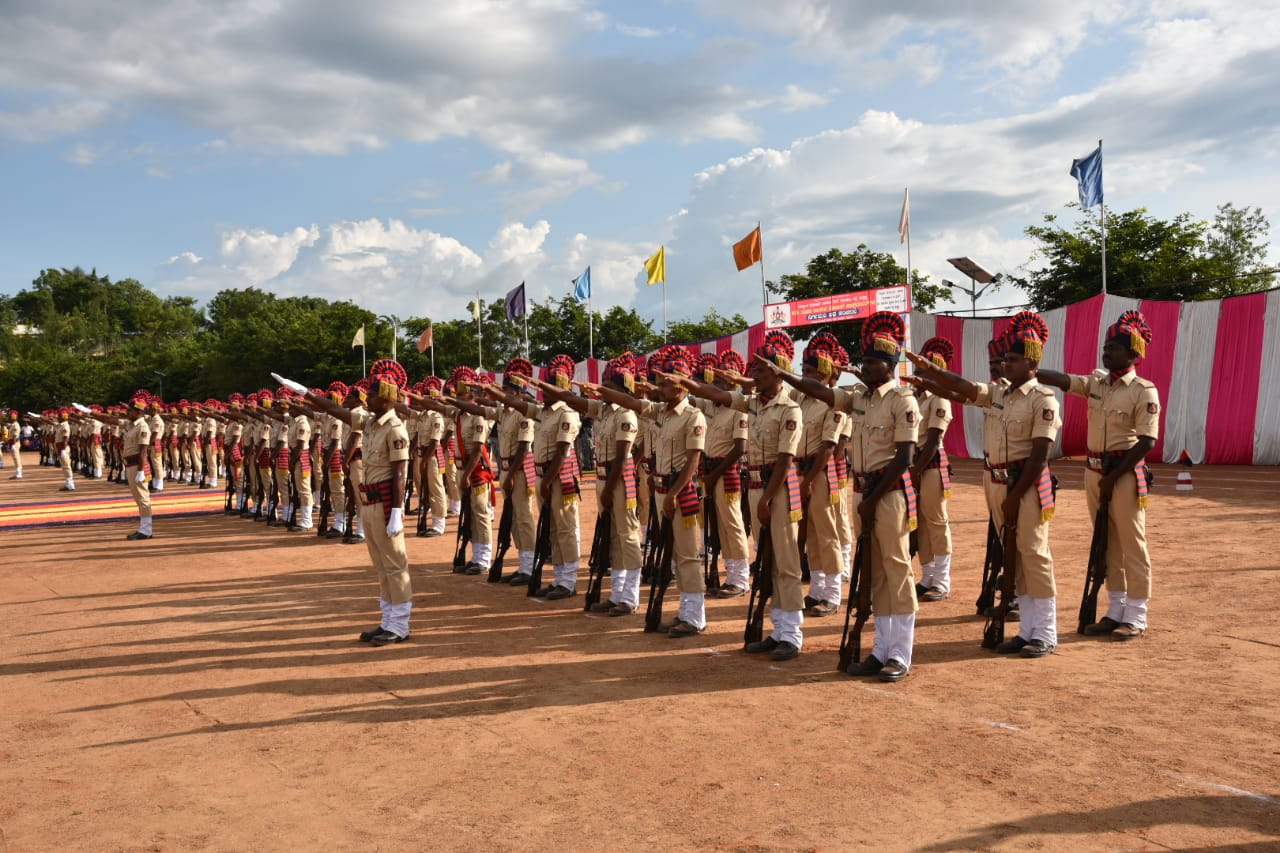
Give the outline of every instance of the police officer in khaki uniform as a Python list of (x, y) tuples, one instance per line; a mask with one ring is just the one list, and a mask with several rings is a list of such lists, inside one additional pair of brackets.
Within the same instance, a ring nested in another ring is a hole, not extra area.
[[(741, 503), (743, 484), (741, 461), (746, 452), (749, 433), (749, 415), (701, 397), (690, 400), (703, 414), (707, 421), (707, 434), (704, 458), (703, 479), (709, 502), (714, 506), (716, 530), (725, 564), (725, 581), (716, 593), (717, 598), (731, 598), (744, 595), (750, 585), (749, 548)], [(734, 387), (729, 380), (716, 375), (717, 369), (741, 377), (745, 372), (745, 365), (740, 355), (732, 350), (727, 350), (717, 356), (706, 354), (700, 366), (702, 383), (715, 385), (728, 393)]]
[(1087, 635), (1129, 640), (1144, 636), (1148, 625), (1147, 613), (1152, 584), (1151, 562), (1146, 539), (1146, 511), (1149, 500), (1150, 474), (1144, 461), (1158, 440), (1160, 401), (1155, 384), (1135, 374), (1135, 362), (1144, 357), (1153, 334), (1144, 316), (1139, 311), (1126, 311), (1106, 332), (1101, 357), (1106, 377), (1063, 374), (1055, 371), (1037, 371), (1040, 381), (1088, 400), (1088, 463), (1085, 476), (1086, 492), (1090, 516), (1095, 518), (1101, 501), (1108, 501), (1108, 524), (1106, 585), (1110, 600), (1105, 617), (1084, 629)]
[(5, 425), (5, 439), (7, 451), (11, 456), (16, 471), (9, 479), (23, 479), (23, 469), (21, 451), (21, 425), (19, 412), (12, 409), (9, 413), (8, 421)]
[(63, 407), (58, 410), (57, 415), (58, 420), (54, 429), (53, 439), (58, 462), (64, 477), (64, 485), (60, 487), (59, 491), (75, 491), (75, 485), (71, 461), (71, 427), (69, 421), (70, 409)]
[[(503, 461), (503, 500), (512, 502), (512, 545), (517, 549), (518, 565), (517, 570), (503, 580), (513, 585), (526, 584), (534, 564), (536, 541), (536, 502), (537, 482), (533, 453), (535, 421), (523, 412), (511, 406), (503, 405), (498, 424), (498, 442)], [(527, 359), (516, 357), (509, 361), (504, 372), (503, 391), (520, 394), (522, 389), (515, 384), (515, 376), (527, 380), (533, 376), (533, 366)], [(492, 392), (489, 396), (501, 396)]]
[(408, 386), (407, 374), (399, 363), (390, 359), (380, 359), (371, 366), (369, 382), (378, 390), (368, 397), (369, 413), (359, 413), (335, 404), (326, 397), (312, 393), (298, 383), (289, 383), (289, 387), (304, 395), (311, 405), (350, 424), (354, 433), (360, 433), (363, 469), (360, 487), (360, 513), (363, 518), (367, 549), (379, 578), (381, 621), (378, 627), (360, 634), (359, 640), (378, 646), (403, 642), (409, 637), (412, 606), (412, 587), (403, 532), (403, 504), (409, 454), (409, 435), (395, 410), (396, 403), (402, 402)]
[[(841, 492), (834, 454), (846, 416), (821, 398), (802, 393), (797, 395), (801, 409), (803, 425), (800, 451), (796, 464), (801, 476), (801, 498), (805, 505), (805, 557), (808, 562), (811, 580), (806, 615), (820, 617), (836, 613), (842, 594), (843, 563), (838, 528)], [(831, 333), (823, 332), (813, 338), (804, 351), (802, 376), (829, 386), (830, 377), (838, 374), (838, 342)]]
[[(949, 458), (943, 445), (944, 436), (952, 419), (952, 408), (949, 401), (920, 387), (916, 392), (921, 418), (921, 428), (911, 474), (919, 499), (918, 553), (922, 578), (916, 589), (920, 601), (931, 602), (944, 600), (951, 593), (950, 570), (952, 554), (952, 539), (949, 521), (948, 504), (951, 494)], [(919, 354), (944, 369), (955, 357), (954, 343), (943, 337), (934, 337), (925, 342)]]
[[(994, 442), (990, 464), (992, 480), (1005, 487), (1005, 495), (994, 507), (995, 523), (1001, 528), (1007, 523), (1016, 526), (1017, 551), (1015, 576), (1019, 593), (1020, 627), (1018, 635), (996, 647), (998, 653), (1037, 658), (1053, 653), (1057, 645), (1056, 592), (1053, 560), (1049, 545), (1049, 523), (1054, 513), (1054, 494), (1047, 456), (1061, 426), (1059, 405), (1052, 389), (1038, 382), (1037, 368), (1049, 335), (1046, 323), (1034, 312), (1022, 312), (1013, 318), (1006, 336), (1005, 375), (1009, 385), (970, 382), (917, 355), (909, 355), (919, 374), (908, 381), (931, 389), (931, 384), (947, 389), (980, 406), (1000, 409), (999, 441)], [(1011, 555), (1005, 555), (1006, 568)]]
[(127, 540), (148, 540), (153, 534), (151, 501), (147, 487), (150, 468), (146, 452), (151, 445), (150, 424), (145, 414), (149, 401), (148, 392), (138, 390), (131, 400), (133, 412), (123, 436), (123, 446), (126, 481), (137, 506), (139, 515), (138, 530), (127, 536)]
[(417, 441), (417, 450), (419, 457), (421, 513), (425, 516), (429, 509), (431, 518), (430, 525), (422, 525), (419, 535), (429, 537), (442, 535), (446, 530), (447, 507), (447, 495), (444, 482), (446, 425), (444, 416), (439, 408), (430, 405), (430, 400), (439, 397), (443, 384), (438, 377), (429, 376), (421, 384), (421, 394), (429, 400), (416, 402), (424, 409), (418, 422)]
[(312, 425), (304, 409), (295, 407), (292, 412), (288, 432), (289, 456), (291, 488), (296, 490), (299, 504), (298, 517), (292, 519), (291, 530), (314, 530), (313, 505), (314, 501), (311, 482), (312, 464), (310, 450), (312, 435)]
[[(638, 420), (635, 412), (616, 403), (598, 398), (588, 399), (576, 396), (548, 384), (530, 380), (550, 399), (563, 402), (580, 414), (593, 419), (597, 472), (598, 501), (601, 512), (609, 511), (610, 533), (610, 598), (592, 604), (592, 610), (617, 617), (632, 614), (638, 609), (640, 596), (639, 590), (643, 560), (640, 541), (640, 526), (636, 513), (638, 477), (631, 449), (638, 432)], [(628, 351), (607, 363), (602, 379), (604, 384), (621, 393), (630, 395), (635, 391), (633, 354)]]
[(445, 399), (458, 410), (455, 429), (462, 455), (462, 464), (459, 470), (459, 487), (467, 497), (470, 512), (472, 559), (456, 570), (471, 575), (486, 574), (492, 564), (494, 536), (491, 509), (494, 498), (493, 487), (496, 471), (489, 454), (488, 443), (491, 427), (485, 408), (475, 402), (475, 387), (480, 384), (478, 372), (467, 366), (459, 366), (451, 373), (450, 382), (454, 388), (454, 396)]

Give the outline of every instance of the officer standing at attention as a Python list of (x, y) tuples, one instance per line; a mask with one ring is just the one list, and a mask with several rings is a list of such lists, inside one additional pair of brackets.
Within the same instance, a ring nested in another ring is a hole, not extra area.
[(1094, 519), (1101, 501), (1108, 501), (1108, 530), (1106, 562), (1109, 603), (1105, 617), (1084, 628), (1085, 634), (1129, 641), (1144, 635), (1148, 625), (1147, 613), (1152, 585), (1152, 568), (1146, 540), (1146, 510), (1149, 502), (1150, 474), (1144, 461), (1158, 439), (1160, 402), (1156, 385), (1136, 374), (1135, 363), (1145, 355), (1153, 334), (1144, 316), (1139, 311), (1126, 311), (1106, 332), (1101, 356), (1106, 377), (1073, 375), (1040, 369), (1039, 381), (1088, 400), (1088, 461), (1085, 478), (1088, 509)]

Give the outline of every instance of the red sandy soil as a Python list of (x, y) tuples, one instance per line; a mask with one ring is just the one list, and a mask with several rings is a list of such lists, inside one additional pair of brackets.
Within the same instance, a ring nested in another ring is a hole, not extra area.
[[(746, 599), (712, 602), (707, 634), (683, 641), (642, 633), (642, 617), (586, 617), (581, 597), (550, 603), (449, 571), (454, 536), (408, 540), (417, 603), (410, 642), (374, 650), (354, 638), (376, 622), (376, 587), (365, 550), (221, 516), (158, 520), (152, 542), (125, 543), (126, 523), (5, 531), (0, 583), (0, 851), (57, 850), (990, 850), (1280, 850), (1280, 558), (1280, 475), (1275, 468), (1195, 468), (1193, 493), (1174, 492), (1176, 467), (1160, 466), (1149, 528), (1157, 579), (1149, 634), (1128, 644), (1074, 634), (1090, 534), (1079, 463), (1056, 463), (1063, 486), (1051, 537), (1058, 568), (1061, 648), (1043, 661), (998, 657), (980, 648), (982, 621), (973, 615), (987, 526), (974, 463), (960, 462), (951, 510), (956, 548), (953, 598), (920, 609), (914, 670), (897, 686), (856, 680), (835, 672), (842, 618), (808, 619), (804, 653), (781, 665), (740, 652)], [(24, 481), (0, 480), (0, 503), (55, 497), (59, 474), (30, 458)], [(594, 509), (590, 487), (583, 509), (584, 541), (589, 542)], [(124, 488), (84, 481), (74, 498)]]

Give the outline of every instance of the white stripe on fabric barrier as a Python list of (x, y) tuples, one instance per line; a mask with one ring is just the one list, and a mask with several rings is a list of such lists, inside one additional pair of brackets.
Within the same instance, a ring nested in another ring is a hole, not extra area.
[[(989, 378), (987, 345), (991, 338), (994, 325), (990, 319), (965, 319), (962, 350), (963, 374), (968, 380), (986, 382)], [(962, 408), (964, 420), (966, 444), (970, 458), (983, 459), (983, 429), (984, 415), (982, 409), (967, 405)]]
[(1181, 308), (1172, 382), (1167, 403), (1166, 434), (1163, 457), (1165, 462), (1176, 462), (1182, 450), (1186, 449), (1192, 461), (1198, 464), (1203, 462), (1206, 443), (1205, 433), (1210, 387), (1213, 377), (1215, 350), (1221, 301), (1211, 301), (1184, 303)]
[(731, 348), (741, 356), (749, 364), (752, 355), (748, 352), (749, 344), (749, 332), (746, 330), (732, 335)]
[(1110, 295), (1105, 295), (1099, 319), (1097, 357), (1097, 367), (1101, 368), (1101, 351), (1105, 341), (1106, 330), (1117, 321), (1122, 313), (1129, 310), (1141, 310), (1141, 301), (1133, 298)]
[(925, 314), (912, 310), (910, 318), (910, 340), (909, 347), (912, 352), (919, 352), (925, 342), (936, 335), (936, 315)]
[[(1067, 307), (1048, 310), (1041, 315), (1049, 330), (1049, 341), (1044, 351), (1040, 366), (1046, 369), (1060, 372), (1064, 372), (1064, 362)], [(1060, 429), (1051, 449), (1051, 457), (1056, 458), (1062, 456), (1062, 433)], [(1064, 392), (1054, 387), (1054, 392), (1059, 404), (1059, 410), (1062, 411)]]
[(1275, 393), (1280, 386), (1280, 290), (1273, 290), (1267, 295), (1261, 369), (1258, 392), (1258, 404), (1255, 422), (1253, 465), (1280, 465), (1280, 394)]

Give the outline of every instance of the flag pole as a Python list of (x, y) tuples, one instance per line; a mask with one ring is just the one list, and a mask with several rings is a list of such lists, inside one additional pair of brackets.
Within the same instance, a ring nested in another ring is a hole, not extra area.
[(668, 342), (668, 319), (666, 293), (665, 269), (662, 284), (663, 319), (664, 321), (664, 344)]
[[(1100, 201), (1101, 255), (1102, 283), (1102, 293), (1105, 297), (1107, 293), (1106, 239), (1106, 210), (1104, 201)], [(1102, 143), (1102, 138), (1099, 141), (1099, 152), (1101, 155)]]
[[(366, 346), (362, 338), (361, 349), (362, 347), (362, 376), (367, 375), (366, 358)], [(363, 332), (363, 325), (362, 330)]]
[(522, 315), (524, 323), (525, 351), (525, 358), (530, 359), (530, 349), (528, 327), (528, 312), (527, 311)]
[(758, 220), (756, 230), (759, 237), (760, 259), (760, 266), (762, 290), (762, 316), (764, 312), (764, 306), (768, 305), (767, 298), (767, 292), (764, 267), (763, 254), (763, 241), (761, 227), (761, 221)]
[(483, 344), (482, 321), (480, 294), (478, 289), (475, 309), (477, 326), (478, 361), (477, 368), (483, 370)]
[(430, 349), (431, 375), (435, 376), (434, 349), (434, 342), (433, 323), (432, 326), (432, 331), (431, 344)]
[(589, 360), (594, 358), (593, 351), (593, 327), (592, 304), (592, 298), (589, 290), (587, 302), (587, 309), (589, 324)]
[[(913, 270), (911, 258), (911, 238), (910, 219), (908, 214), (906, 225), (907, 266), (907, 284), (910, 292), (911, 292), (913, 280), (912, 281)], [(909, 188), (904, 188), (904, 200), (909, 197)]]

